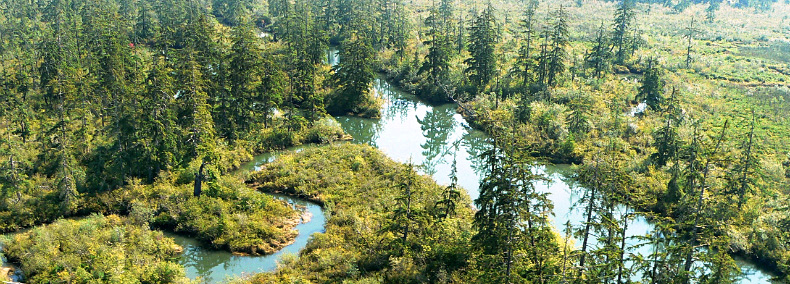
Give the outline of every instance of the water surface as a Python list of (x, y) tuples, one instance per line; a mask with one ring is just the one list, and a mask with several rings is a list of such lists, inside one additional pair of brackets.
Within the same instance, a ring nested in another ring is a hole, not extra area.
[[(472, 129), (457, 111), (457, 105), (451, 104), (432, 106), (419, 101), (412, 95), (399, 91), (384, 80), (377, 78), (374, 83), (375, 95), (385, 100), (379, 120), (345, 116), (336, 117), (345, 132), (354, 137), (354, 143), (369, 144), (381, 150), (394, 160), (401, 162), (410, 162), (418, 165), (421, 172), (431, 175), (439, 184), (450, 184), (449, 176), (453, 159), (457, 164), (458, 184), (466, 189), (473, 201), (479, 195), (478, 188), (481, 177), (484, 173), (482, 160), (478, 156), (491, 146), (488, 137), (480, 131)], [(317, 205), (292, 199), (292, 201), (306, 205), (320, 221), (296, 226), (300, 233), (296, 243), (273, 255), (260, 257), (234, 256), (227, 252), (207, 250), (198, 246), (194, 240), (176, 236), (176, 240), (187, 248), (182, 262), (187, 268), (187, 275), (192, 278), (199, 276), (209, 283), (220, 281), (229, 276), (238, 276), (263, 271), (269, 271), (275, 268), (277, 259), (284, 253), (297, 253), (305, 244), (310, 234), (321, 231), (326, 220)], [(535, 170), (543, 173), (550, 181), (536, 183), (538, 191), (550, 193), (549, 198), (555, 206), (552, 224), (557, 231), (562, 232), (568, 220), (573, 226), (581, 226), (584, 220), (583, 209), (575, 205), (584, 193), (584, 189), (577, 186), (571, 177), (573, 172), (568, 165), (539, 166)], [(748, 262), (735, 258), (744, 273), (744, 278), (738, 283), (769, 283), (771, 274)], [(638, 216), (627, 225), (628, 247), (640, 243), (634, 236), (646, 235), (654, 227), (642, 217)], [(259, 155), (251, 162), (243, 166), (242, 171), (258, 170), (262, 164), (273, 160), (277, 153)], [(326, 62), (334, 66), (340, 60), (336, 49), (327, 53)], [(649, 255), (649, 246), (632, 249), (628, 252)], [(307, 147), (317, 147), (308, 145), (292, 149), (298, 151)], [(618, 207), (620, 215), (626, 208)], [(576, 241), (579, 247), (582, 242)]]

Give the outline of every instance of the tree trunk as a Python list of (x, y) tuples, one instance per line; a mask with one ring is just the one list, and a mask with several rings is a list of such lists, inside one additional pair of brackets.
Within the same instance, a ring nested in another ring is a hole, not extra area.
[(690, 247), (687, 254), (684, 267), (684, 271), (686, 272), (685, 279), (686, 284), (690, 282), (690, 278), (688, 277), (692, 264), (692, 256), (698, 241), (697, 235), (699, 230), (700, 213), (702, 209), (704, 197), (704, 193), (706, 188), (706, 181), (708, 176), (712, 158), (718, 151), (720, 147), (728, 125), (728, 121), (726, 120), (714, 149), (706, 158), (706, 163), (703, 172), (703, 176), (700, 185), (700, 189), (695, 212), (695, 218), (691, 240)]
[(200, 196), (202, 192), (202, 182), (205, 177), (203, 173), (206, 162), (204, 161), (201, 165), (199, 169), (198, 173), (195, 173), (194, 188), (194, 194), (193, 192), (194, 197), (200, 197)]
[(754, 129), (755, 123), (755, 117), (753, 109), (752, 111), (752, 120), (747, 148), (745, 165), (742, 171), (741, 184), (739, 195), (738, 206), (738, 210), (741, 210), (744, 201), (744, 197), (748, 186), (747, 177), (751, 163), (752, 156), (751, 155), (753, 140)]

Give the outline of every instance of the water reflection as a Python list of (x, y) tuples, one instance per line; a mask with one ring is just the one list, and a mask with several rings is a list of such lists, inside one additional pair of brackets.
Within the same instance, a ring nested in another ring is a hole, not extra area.
[[(455, 142), (459, 144), (457, 153), (458, 184), (465, 189), (473, 200), (477, 198), (480, 178), (484, 176), (487, 170), (479, 155), (491, 147), (491, 141), (484, 133), (471, 129), (456, 111), (457, 105), (451, 104), (430, 107), (410, 95), (399, 91), (382, 80), (377, 79), (374, 85), (375, 93), (385, 101), (380, 119), (368, 119), (337, 117), (345, 131), (355, 138), (355, 143), (362, 143), (374, 145), (395, 160), (402, 162), (411, 161), (422, 165), (421, 172), (432, 175), (439, 184), (450, 184), (449, 176)], [(535, 170), (544, 174), (549, 180), (536, 183), (537, 191), (548, 193), (554, 205), (554, 216), (552, 223), (558, 232), (564, 229), (567, 222), (576, 227), (585, 223), (584, 206), (573, 206), (582, 197), (585, 189), (579, 186), (573, 178), (573, 170), (567, 165), (538, 166)], [(630, 214), (626, 232), (626, 240), (627, 256), (633, 258), (651, 256), (653, 247), (642, 237), (653, 233), (653, 227), (644, 217), (632, 214), (634, 210), (627, 210), (622, 206), (613, 208), (610, 218), (621, 221), (626, 214)], [(767, 275), (759, 272), (740, 282), (742, 283), (766, 283)], [(608, 232), (595, 232), (596, 236), (591, 238), (590, 251), (600, 247), (597, 238)], [(638, 264), (630, 260), (625, 267), (632, 267)], [(642, 274), (632, 275), (633, 279), (641, 279)], [(576, 246), (581, 248), (581, 241), (576, 239)], [(593, 212), (600, 218), (604, 213)], [(366, 126), (377, 129), (364, 129)]]
[(401, 122), (410, 112), (415, 112), (420, 104), (416, 101), (399, 92), (387, 82), (377, 77), (374, 81), (373, 93), (379, 98), (384, 100), (384, 104), (381, 113), (381, 120), (386, 121), (394, 121), (399, 118)]
[(446, 108), (444, 109), (436, 109), (428, 111), (423, 119), (417, 118), (420, 125), (425, 142), (421, 144), (422, 154), (425, 158), (423, 165), (423, 169), (427, 174), (432, 175), (436, 174), (436, 166), (440, 163), (447, 163), (444, 157), (450, 154), (448, 151), (453, 144), (450, 140), (450, 136), (454, 130), (456, 123), (452, 118), (455, 112), (452, 109)]
[[(463, 137), (462, 144), (461, 144), (470, 162), (470, 166), (475, 175), (479, 177), (485, 176), (488, 169), (485, 165), (481, 155), (492, 148), (493, 141), (481, 132), (477, 131), (472, 131), (466, 133)], [(476, 198), (477, 194), (473, 195), (469, 195)]]

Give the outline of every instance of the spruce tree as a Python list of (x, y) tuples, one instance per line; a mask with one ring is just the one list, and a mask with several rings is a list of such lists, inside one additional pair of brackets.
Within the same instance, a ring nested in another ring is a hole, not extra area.
[(685, 28), (685, 32), (686, 32), (684, 36), (687, 40), (687, 52), (685, 61), (686, 67), (686, 68), (690, 68), (690, 65), (692, 61), (692, 41), (694, 37), (695, 34), (699, 32), (699, 31), (694, 25), (695, 21), (693, 17), (690, 22), (688, 27)]
[(665, 103), (664, 116), (665, 123), (653, 134), (654, 140), (654, 146), (657, 150), (657, 152), (651, 155), (651, 159), (660, 167), (665, 165), (670, 161), (677, 159), (677, 156), (680, 149), (680, 140), (677, 129), (682, 120), (682, 114), (677, 97), (677, 90), (673, 89), (671, 95)]
[(370, 85), (374, 78), (374, 74), (372, 64), (374, 53), (373, 48), (369, 45), (365, 39), (355, 35), (344, 41), (341, 47), (340, 56), (343, 60), (333, 68), (334, 72), (332, 78), (336, 90), (328, 100), (326, 107), (327, 111), (331, 114), (359, 113), (363, 111), (362, 107), (370, 104), (372, 99), (369, 93)]
[(609, 70), (609, 67), (611, 55), (610, 51), (608, 47), (608, 43), (604, 33), (604, 27), (603, 23), (602, 23), (595, 40), (593, 48), (589, 51), (585, 57), (585, 59), (587, 66), (593, 69), (593, 75), (597, 78), (601, 78), (603, 74)]
[(423, 64), (418, 73), (428, 72), (430, 80), (430, 84), (435, 85), (445, 82), (449, 74), (452, 49), (450, 39), (446, 31), (442, 26), (442, 21), (438, 11), (435, 7), (431, 9), (430, 14), (425, 23), (429, 28), (427, 41), (422, 42), (429, 47), (429, 51), (425, 58)]
[(533, 52), (534, 46), (533, 46), (535, 34), (534, 22), (535, 10), (537, 7), (537, 1), (530, 1), (527, 5), (524, 17), (520, 25), (523, 30), (523, 41), (518, 53), (518, 56), (513, 70), (521, 80), (521, 84), (522, 92), (527, 92), (527, 87), (534, 82), (537, 65)]
[(560, 6), (553, 16), (555, 20), (552, 26), (550, 37), (550, 44), (548, 52), (547, 50), (546, 69), (546, 85), (552, 87), (558, 85), (558, 77), (564, 73), (566, 68), (565, 62), (567, 55), (566, 47), (569, 45), (569, 33), (567, 19), (567, 15), (562, 5)]
[(614, 54), (616, 64), (624, 65), (629, 58), (632, 51), (630, 31), (632, 27), (635, 14), (634, 11), (634, 0), (622, 0), (615, 13), (615, 17), (613, 25), (614, 29), (612, 36), (612, 51)]
[(656, 60), (652, 59), (648, 59), (648, 66), (644, 73), (644, 76), (637, 97), (637, 101), (644, 102), (653, 110), (660, 111), (664, 102), (664, 99), (662, 94), (664, 83), (662, 77), (662, 71)]
[(470, 57), (463, 62), (468, 66), (464, 72), (474, 88), (475, 96), (485, 90), (491, 80), (494, 78), (497, 66), (496, 45), (499, 40), (499, 32), (494, 13), (494, 7), (490, 2), (485, 10), (476, 17), (469, 29), (469, 42), (468, 49), (470, 53)]

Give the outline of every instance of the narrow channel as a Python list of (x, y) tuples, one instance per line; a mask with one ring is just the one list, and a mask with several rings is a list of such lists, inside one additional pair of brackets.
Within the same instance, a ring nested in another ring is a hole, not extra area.
[[(381, 111), (381, 118), (373, 119), (345, 116), (336, 117), (345, 132), (354, 137), (354, 143), (369, 144), (381, 150), (394, 160), (401, 162), (410, 162), (419, 165), (422, 172), (430, 175), (440, 184), (450, 184), (449, 176), (453, 159), (457, 162), (458, 182), (468, 193), (473, 200), (478, 196), (478, 185), (483, 172), (482, 163), (478, 156), (490, 146), (487, 136), (482, 132), (471, 128), (461, 115), (456, 112), (457, 104), (447, 104), (434, 106), (421, 102), (414, 96), (398, 90), (380, 77), (374, 81), (374, 93), (385, 101)], [(216, 283), (230, 277), (240, 276), (276, 269), (276, 262), (283, 254), (291, 253), (295, 254), (304, 247), (310, 235), (323, 230), (324, 217), (317, 205), (306, 203), (315, 217), (310, 223), (298, 225), (299, 235), (295, 243), (272, 255), (259, 257), (247, 256), (235, 256), (227, 252), (205, 250), (192, 240), (176, 236), (176, 241), (186, 248), (181, 263), (186, 266), (189, 278), (202, 277), (205, 283)], [(549, 180), (536, 185), (539, 190), (550, 193), (549, 197), (555, 206), (553, 224), (558, 231), (562, 231), (567, 221), (578, 227), (583, 221), (581, 210), (573, 207), (584, 191), (571, 179), (572, 171), (568, 165), (547, 165), (539, 168)], [(772, 273), (759, 268), (752, 263), (736, 258), (736, 262), (744, 274), (739, 283), (771, 283)], [(639, 216), (628, 225), (627, 236), (646, 235), (654, 227)], [(256, 170), (261, 164), (272, 161), (276, 153), (257, 156), (254, 161), (247, 164), (243, 170)], [(333, 65), (338, 62), (337, 51), (329, 51), (327, 62)], [(630, 238), (629, 245), (637, 245), (637, 240)], [(640, 251), (646, 256), (648, 249), (645, 245)], [(291, 202), (304, 202), (290, 198)]]

